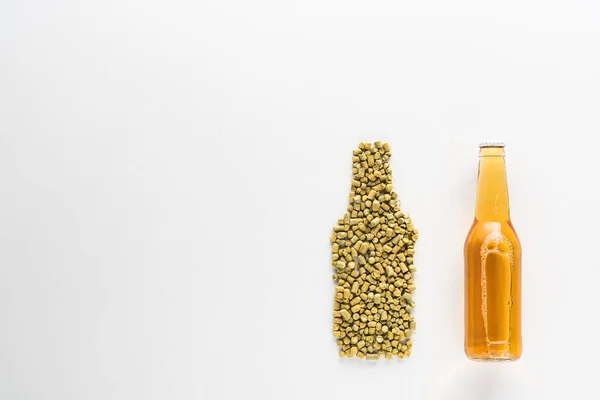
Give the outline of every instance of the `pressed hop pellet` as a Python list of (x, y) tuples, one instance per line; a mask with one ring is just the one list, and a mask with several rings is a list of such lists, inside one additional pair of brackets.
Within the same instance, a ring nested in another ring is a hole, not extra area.
[(373, 144), (361, 142), (352, 155), (352, 179), (347, 212), (337, 221), (330, 239), (332, 265), (335, 270), (333, 277), (335, 285), (333, 320), (333, 335), (339, 348), (339, 357), (355, 357), (376, 360), (382, 356), (389, 360), (394, 356), (401, 358), (410, 356), (412, 346), (411, 333), (417, 327), (411, 311), (415, 305), (411, 295), (415, 288), (413, 275), (416, 270), (413, 263), (418, 232), (413, 226), (411, 219), (400, 210), (398, 198), (392, 187), (392, 172), (389, 165), (390, 145), (378, 141)]

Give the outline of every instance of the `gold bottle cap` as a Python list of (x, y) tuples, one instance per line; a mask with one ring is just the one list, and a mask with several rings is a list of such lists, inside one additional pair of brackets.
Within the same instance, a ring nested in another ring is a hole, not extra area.
[(501, 141), (483, 141), (479, 143), (479, 146), (480, 148), (485, 147), (505, 147), (505, 142)]

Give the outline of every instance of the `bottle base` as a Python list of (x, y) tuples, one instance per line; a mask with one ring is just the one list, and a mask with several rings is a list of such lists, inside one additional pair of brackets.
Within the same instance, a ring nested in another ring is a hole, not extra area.
[(498, 356), (492, 356), (488, 354), (475, 355), (471, 355), (467, 354), (467, 358), (472, 361), (481, 362), (494, 363), (503, 362), (516, 361), (520, 359), (520, 355), (516, 355), (506, 354)]

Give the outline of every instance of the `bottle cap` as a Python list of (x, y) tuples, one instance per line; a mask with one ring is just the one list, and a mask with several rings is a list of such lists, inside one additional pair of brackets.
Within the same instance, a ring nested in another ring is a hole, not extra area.
[(485, 147), (505, 147), (505, 143), (502, 141), (483, 141), (479, 143), (479, 146), (480, 148)]

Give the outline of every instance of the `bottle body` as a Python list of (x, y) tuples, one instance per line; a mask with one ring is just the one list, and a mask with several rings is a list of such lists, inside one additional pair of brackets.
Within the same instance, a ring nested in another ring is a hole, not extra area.
[(503, 147), (481, 147), (478, 181), (475, 219), (466, 239), (464, 249), (465, 287), (465, 353), (470, 359), (485, 360), (514, 360), (519, 358), (522, 352), (521, 331), (521, 244), (509, 217), (508, 194)]

